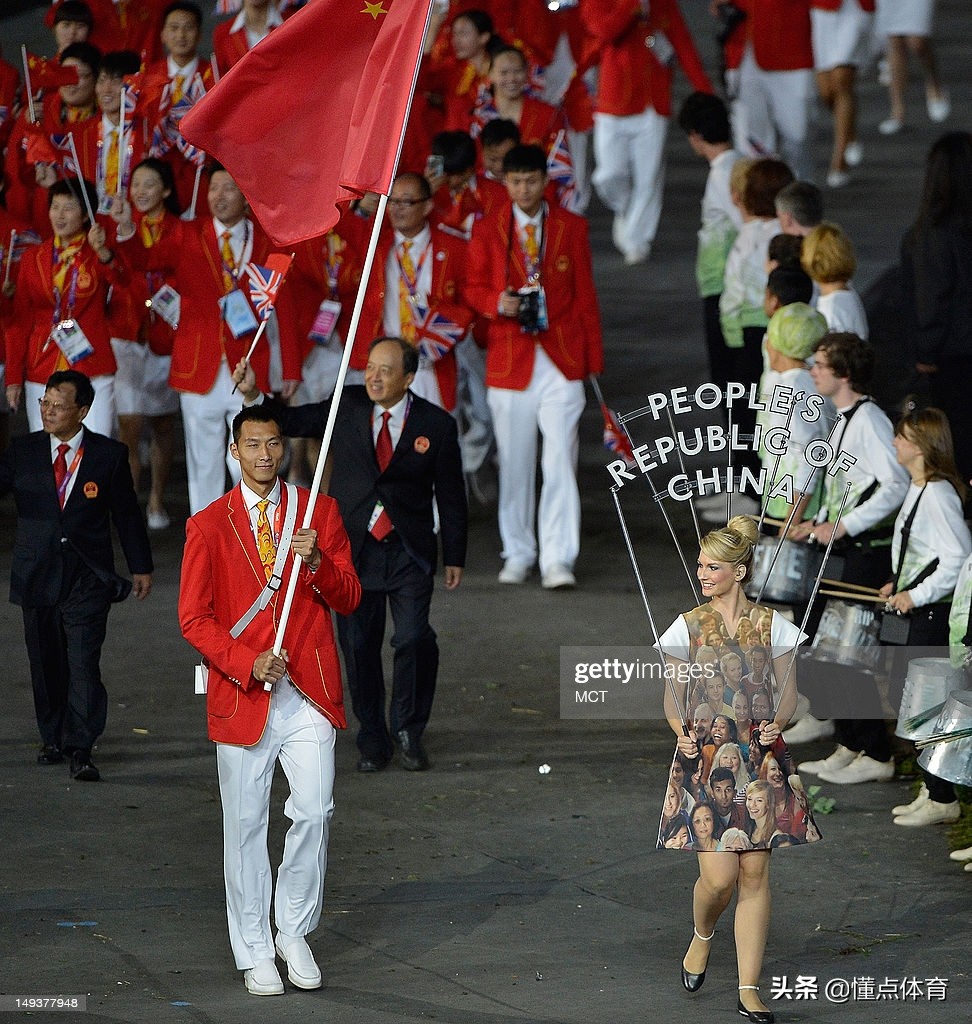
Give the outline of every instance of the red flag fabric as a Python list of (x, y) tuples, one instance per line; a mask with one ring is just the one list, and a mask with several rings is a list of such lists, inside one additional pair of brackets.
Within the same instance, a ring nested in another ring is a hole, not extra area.
[(180, 127), (185, 138), (220, 161), (241, 188), (258, 220), (277, 244), (285, 245), (326, 233), (340, 218), (335, 204), (369, 192), (389, 193), (432, 0), (364, 0), (363, 5), (345, 0), (312, 0), (243, 57), (183, 118)]
[(72, 65), (62, 66), (57, 59), (28, 54), (27, 65), (31, 89), (35, 91), (39, 89), (53, 89), (78, 84), (79, 78), (77, 68)]

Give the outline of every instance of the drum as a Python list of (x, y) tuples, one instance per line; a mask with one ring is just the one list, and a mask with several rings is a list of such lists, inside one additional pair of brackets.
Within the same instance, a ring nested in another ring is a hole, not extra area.
[[(808, 601), (812, 593), (814, 583), (823, 559), (824, 551), (821, 547), (784, 539), (774, 566), (773, 559), (779, 544), (779, 538), (770, 536), (760, 537), (755, 549), (751, 577), (746, 588), (747, 596), (754, 600), (762, 593), (763, 600), (783, 604), (796, 604)], [(839, 578), (843, 568), (843, 560), (833, 555), (828, 564), (828, 573), (831, 578)]]
[[(972, 786), (972, 736), (955, 741), (938, 743), (925, 747), (917, 762), (928, 772), (938, 777), (962, 786)], [(950, 694), (942, 711), (935, 723), (933, 734), (948, 734), (972, 728), (972, 690), (960, 690)]]
[(810, 657), (817, 661), (843, 665), (870, 672), (877, 672), (882, 666), (885, 650), (880, 646), (878, 638), (880, 623), (876, 610), (872, 607), (848, 601), (831, 599), (827, 602), (811, 647)]
[(909, 726), (909, 720), (946, 701), (952, 691), (962, 689), (965, 684), (965, 677), (962, 670), (953, 666), (948, 658), (916, 658), (909, 662), (902, 695), (895, 734), (906, 739), (917, 740), (933, 734), (938, 713), (931, 715), (929, 720), (920, 725)]

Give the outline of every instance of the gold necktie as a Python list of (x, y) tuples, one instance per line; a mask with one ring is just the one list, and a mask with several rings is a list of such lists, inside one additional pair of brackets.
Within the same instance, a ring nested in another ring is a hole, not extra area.
[(105, 178), (104, 185), (106, 194), (111, 195), (115, 194), (118, 190), (119, 158), (119, 140), (117, 131), (111, 131), (105, 163)]
[(185, 76), (177, 74), (174, 78), (171, 100), (171, 104), (174, 105), (182, 99), (184, 94)]
[(528, 223), (525, 227), (526, 240), (525, 241), (525, 251), (531, 266), (535, 265), (538, 259), (539, 251), (536, 235), (536, 226)]
[(269, 499), (258, 500), (257, 507), (259, 511), (257, 522), (257, 545), (260, 558), (264, 568), (266, 579), (270, 580), (276, 555), (276, 548), (267, 513)]
[(235, 281), (234, 272), (236, 268), (236, 264), (232, 249), (230, 242), (231, 238), (231, 231), (224, 231), (221, 236), (221, 242), (220, 249), (223, 262), (223, 271), (224, 289), (227, 293), (233, 290), (235, 286)]
[(417, 289), (417, 283), (415, 267), (409, 252), (413, 243), (409, 240), (404, 240), (401, 244), (401, 271), (399, 277), (399, 306), (402, 337), (414, 345), (418, 339), (418, 334), (414, 321), (409, 289), (409, 282)]

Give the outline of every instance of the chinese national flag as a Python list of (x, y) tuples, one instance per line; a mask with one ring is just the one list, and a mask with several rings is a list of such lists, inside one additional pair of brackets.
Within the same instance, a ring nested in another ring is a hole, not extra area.
[(27, 64), (30, 88), (35, 91), (39, 89), (56, 89), (62, 86), (77, 85), (79, 80), (77, 68), (72, 65), (62, 66), (57, 60), (29, 54), (27, 58)]
[(335, 204), (369, 192), (389, 193), (432, 0), (313, 0), (244, 56), (183, 118), (179, 128), (186, 139), (219, 160), (240, 186), (258, 220), (280, 246), (326, 233), (340, 218)]

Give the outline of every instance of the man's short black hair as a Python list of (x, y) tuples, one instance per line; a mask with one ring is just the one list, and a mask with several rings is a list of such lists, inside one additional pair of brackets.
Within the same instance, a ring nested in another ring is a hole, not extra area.
[(410, 182), (416, 186), (419, 190), (421, 199), (426, 201), (431, 200), (432, 196), (431, 186), (427, 179), (421, 174), (411, 171), (406, 171), (396, 175), (395, 182)]
[(130, 50), (119, 50), (107, 53), (102, 57), (100, 72), (114, 78), (122, 79), (126, 76), (138, 74), (141, 65), (141, 58), (137, 52)]
[(851, 332), (835, 332), (826, 334), (815, 346), (815, 352), (824, 352), (835, 377), (849, 381), (851, 389), (860, 394), (866, 393), (872, 380), (875, 359), (874, 350), (870, 343)]
[(245, 407), (234, 417), (232, 424), (232, 430), (234, 443), (238, 443), (242, 432), (243, 425), (248, 422), (265, 423), (271, 423), (275, 425), (280, 433), (280, 427), (277, 415), (266, 406), (261, 404)]
[(182, 12), (190, 14), (195, 19), (197, 28), (201, 29), (203, 21), (203, 13), (201, 7), (190, 0), (174, 0), (168, 4), (164, 10), (161, 24), (164, 26), (165, 22), (170, 14), (176, 12)]
[(102, 55), (100, 49), (89, 42), (74, 42), (65, 48), (57, 57), (62, 66), (67, 59), (75, 59), (88, 67), (95, 78), (100, 72)]
[(772, 270), (768, 277), (766, 286), (771, 295), (775, 296), (782, 306), (789, 305), (796, 302), (810, 304), (813, 294), (813, 282), (801, 267), (790, 265), (780, 265)]
[(771, 238), (768, 245), (767, 260), (774, 262), (779, 266), (801, 266), (801, 255), (803, 240), (802, 236), (780, 233)]
[(480, 144), (483, 148), (498, 145), (507, 141), (512, 141), (515, 145), (519, 145), (521, 140), (520, 132), (516, 123), (510, 120), (502, 118), (495, 118), (484, 125), (479, 137)]
[(473, 169), (477, 162), (477, 152), (475, 143), (470, 135), (463, 131), (446, 131), (436, 134), (433, 138), (431, 144), (431, 154), (443, 157), (443, 168), (445, 174), (459, 174)]
[(416, 373), (419, 366), (419, 354), (417, 348), (403, 338), (396, 336), (381, 336), (374, 339), (369, 345), (368, 350), (369, 354), (378, 345), (385, 342), (392, 342), (400, 347), (402, 354), (403, 371), (407, 375)]
[(735, 785), (735, 776), (729, 768), (723, 767), (718, 767), (711, 770), (708, 780), (708, 786), (711, 792), (714, 782), (729, 781)]
[(45, 386), (45, 390), (68, 384), (73, 385), (75, 389), (76, 403), (79, 408), (86, 407), (90, 408), (94, 401), (95, 395), (95, 390), (89, 377), (80, 371), (68, 369), (54, 372), (48, 379)]
[(88, 202), (92, 211), (96, 209), (99, 201), (96, 186), (88, 180), (71, 177), (57, 181), (48, 188), (48, 210), (56, 196), (68, 196), (76, 200), (80, 206), (86, 231), (91, 225), (83, 195), (81, 189), (87, 194)]
[(503, 158), (503, 174), (516, 173), (525, 173), (535, 171), (541, 171), (545, 176), (547, 172), (547, 155), (541, 147), (534, 145), (521, 145), (515, 146), (507, 152)]
[(732, 137), (728, 110), (720, 97), (708, 93), (694, 92), (685, 99), (678, 114), (678, 124), (686, 134), (696, 132), (706, 143), (715, 144), (728, 143)]
[(93, 23), (93, 18), (89, 5), (82, 0), (62, 0), (55, 10), (52, 17), (52, 25), (56, 25), (61, 22), (70, 22), (84, 24), (91, 30)]

